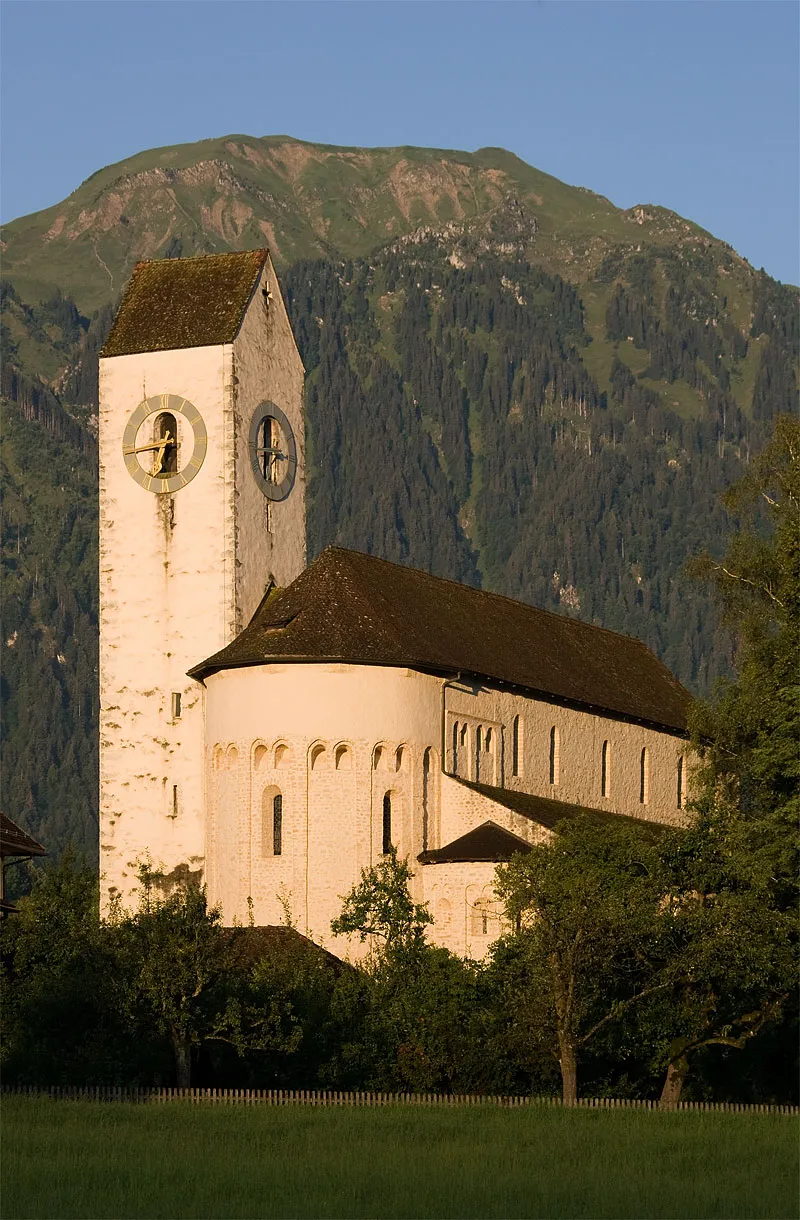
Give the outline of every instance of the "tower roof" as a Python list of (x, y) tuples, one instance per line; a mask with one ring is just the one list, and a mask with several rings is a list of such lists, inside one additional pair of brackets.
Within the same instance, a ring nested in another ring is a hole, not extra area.
[(144, 352), (224, 344), (235, 339), (268, 255), (267, 249), (251, 250), (178, 259), (149, 260), (137, 263), (129, 281), (110, 333), (100, 355), (107, 357)]
[(334, 661), (409, 668), (519, 688), (530, 694), (643, 722), (680, 734), (685, 733), (689, 694), (667, 668), (638, 640), (529, 605), (353, 551), (330, 546), (289, 586), (266, 597), (245, 629), (229, 645), (189, 671), (190, 675), (201, 680), (217, 671), (269, 663)]

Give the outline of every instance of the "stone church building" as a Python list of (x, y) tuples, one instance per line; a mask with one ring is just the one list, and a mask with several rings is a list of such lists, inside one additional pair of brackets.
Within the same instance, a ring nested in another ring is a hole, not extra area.
[(139, 263), (126, 291), (100, 364), (100, 736), (101, 882), (106, 902), (115, 891), (134, 903), (137, 861), (147, 856), (172, 877), (202, 876), (226, 923), (280, 924), (288, 912), (298, 929), (341, 955), (364, 951), (329, 931), (344, 893), (392, 846), (412, 864), (414, 897), (430, 904), (433, 941), (479, 958), (501, 929), (493, 883), (495, 864), (547, 837), (558, 820), (582, 813), (678, 825), (687, 798), (687, 692), (643, 644), (628, 637), (352, 551), (330, 547), (306, 568), (303, 369), (267, 250)]

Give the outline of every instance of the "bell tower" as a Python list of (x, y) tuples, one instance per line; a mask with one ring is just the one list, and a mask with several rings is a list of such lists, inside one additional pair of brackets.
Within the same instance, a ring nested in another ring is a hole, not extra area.
[(137, 883), (137, 861), (146, 856), (174, 877), (204, 873), (204, 690), (186, 674), (193, 665), (231, 641), (249, 620), (271, 580), (283, 587), (305, 568), (303, 370), (268, 250), (138, 263), (128, 285), (100, 361), (99, 457), (100, 511), (100, 873), (103, 906), (117, 892), (129, 903)]

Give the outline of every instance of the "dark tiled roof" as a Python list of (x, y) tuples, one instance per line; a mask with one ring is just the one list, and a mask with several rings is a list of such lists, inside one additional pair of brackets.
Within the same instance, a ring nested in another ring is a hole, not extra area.
[(232, 342), (236, 336), (267, 256), (265, 248), (241, 252), (209, 255), (183, 259), (163, 259), (138, 263), (128, 284), (108, 339), (100, 354), (105, 357), (142, 352), (203, 346)]
[(41, 856), (46, 854), (45, 848), (3, 813), (0, 813), (0, 857), (15, 856)]
[(689, 693), (640, 641), (528, 605), (352, 551), (332, 547), (325, 550), (289, 587), (275, 592), (260, 605), (249, 624), (231, 644), (191, 670), (191, 676), (201, 679), (219, 670), (272, 661), (335, 661), (408, 667), (518, 687), (535, 694), (653, 724), (680, 733), (685, 732)]
[(439, 849), (423, 852), (417, 858), (423, 864), (461, 863), (470, 862), (507, 862), (515, 853), (529, 853), (532, 847), (525, 840), (489, 820), (478, 827)]
[(649, 820), (630, 817), (607, 810), (592, 808), (512, 790), (459, 780), (462, 785), (488, 798), (512, 812), (522, 815), (545, 829), (554, 829), (559, 822), (580, 817), (588, 817), (597, 821), (610, 822), (628, 821), (657, 835), (664, 833), (664, 825)]
[(242, 969), (250, 969), (263, 959), (269, 959), (275, 964), (285, 963), (291, 968), (301, 954), (306, 954), (318, 964), (331, 970), (337, 975), (350, 968), (348, 964), (292, 927), (285, 925), (259, 925), (243, 927), (226, 927), (224, 932), (230, 962)]

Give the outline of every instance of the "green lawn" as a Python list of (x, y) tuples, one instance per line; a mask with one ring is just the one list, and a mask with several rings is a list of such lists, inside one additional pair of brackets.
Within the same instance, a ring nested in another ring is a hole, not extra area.
[(2, 1220), (26, 1217), (180, 1218), (287, 1217), (545, 1217), (549, 1218), (756, 1217), (780, 1220), (798, 1215), (798, 1145), (795, 1119), (779, 1116), (532, 1109), (323, 1109), (70, 1102), (10, 1097), (2, 1103)]

